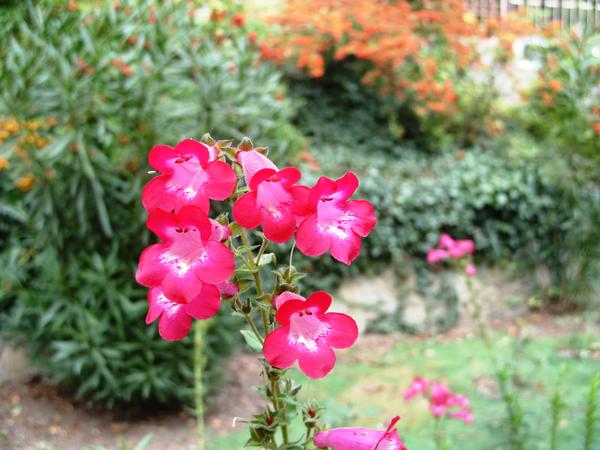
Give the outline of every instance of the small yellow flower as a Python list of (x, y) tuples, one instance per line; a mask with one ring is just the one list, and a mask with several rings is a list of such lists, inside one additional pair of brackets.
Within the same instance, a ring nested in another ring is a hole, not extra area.
[(6, 169), (9, 168), (10, 165), (8, 160), (5, 158), (0, 156), (0, 170)]
[(35, 183), (35, 177), (33, 174), (29, 174), (20, 178), (16, 181), (16, 185), (18, 189), (24, 192), (28, 191), (32, 188)]

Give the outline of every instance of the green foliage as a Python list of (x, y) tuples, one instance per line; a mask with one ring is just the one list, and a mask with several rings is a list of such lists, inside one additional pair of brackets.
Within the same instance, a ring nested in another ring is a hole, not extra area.
[(600, 42), (600, 35), (579, 35), (566, 33), (550, 40), (543, 46), (534, 48), (540, 57), (541, 65), (539, 78), (528, 94), (528, 99), (516, 112), (516, 121), (529, 130), (536, 139), (541, 139), (550, 150), (555, 149), (562, 159), (580, 171), (586, 172), (597, 180), (597, 173), (600, 162), (600, 72), (600, 56), (597, 52)]
[[(509, 160), (501, 156), (480, 151), (460, 152), (433, 158), (423, 157), (407, 149), (399, 159), (376, 152), (366, 152), (367, 144), (350, 151), (337, 147), (321, 147), (316, 155), (322, 166), (320, 171), (339, 177), (347, 170), (355, 170), (362, 181), (357, 195), (373, 201), (379, 224), (364, 242), (361, 256), (348, 268), (333, 264), (329, 257), (303, 262), (302, 270), (326, 274), (318, 280), (319, 287), (335, 285), (344, 276), (352, 276), (361, 273), (376, 273), (391, 263), (400, 271), (411, 270), (408, 256), (418, 273), (427, 267), (425, 260), (426, 252), (437, 243), (440, 232), (447, 232), (454, 236), (474, 239), (477, 249), (476, 262), (499, 263), (511, 262), (523, 269), (546, 265), (550, 270), (557, 295), (562, 300), (589, 302), (592, 296), (581, 284), (593, 281), (594, 263), (582, 273), (580, 242), (588, 241), (590, 253), (595, 253), (598, 246), (596, 220), (600, 194), (597, 189), (569, 187), (527, 160)], [(306, 282), (313, 282), (314, 278), (307, 277)]]
[(589, 391), (585, 408), (584, 431), (583, 435), (584, 437), (584, 444), (583, 446), (584, 450), (591, 450), (593, 447), (597, 432), (599, 417), (599, 409), (598, 394), (600, 382), (598, 374), (596, 374), (590, 382)]
[[(248, 133), (266, 143), (278, 142), (279, 159), (299, 146), (298, 134), (289, 122), (293, 104), (280, 96), (285, 92), (276, 69), (260, 63), (258, 52), (248, 38), (246, 29), (231, 25), (231, 10), (219, 22), (188, 15), (189, 4), (178, 1), (121, 2), (118, 10), (108, 1), (103, 6), (89, 5), (70, 12), (65, 3), (52, 6), (25, 5), (0, 26), (0, 122), (12, 131), (0, 141), (0, 156), (10, 165), (0, 172), (0, 259), (3, 269), (0, 278), (0, 313), (4, 315), (2, 331), (9, 339), (26, 342), (50, 378), (74, 386), (78, 395), (111, 404), (123, 401), (165, 401), (192, 399), (191, 339), (175, 344), (162, 341), (154, 328), (143, 324), (146, 310), (145, 290), (135, 284), (134, 275), (138, 254), (152, 240), (144, 227), (145, 214), (139, 202), (141, 187), (148, 178), (143, 160), (154, 143), (175, 144), (180, 137), (199, 137), (207, 130), (217, 136), (240, 137)], [(239, 339), (231, 330), (232, 318), (218, 317), (207, 336), (211, 369), (215, 367), (215, 355), (225, 356)]]

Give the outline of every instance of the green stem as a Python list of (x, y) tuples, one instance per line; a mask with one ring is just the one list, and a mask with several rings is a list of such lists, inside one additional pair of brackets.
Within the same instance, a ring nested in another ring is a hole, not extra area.
[(244, 316), (246, 321), (250, 326), (255, 335), (259, 340), (263, 345), (264, 343), (264, 338), (260, 333), (253, 320), (248, 314), (244, 313)]
[(204, 390), (202, 378), (206, 361), (204, 337), (208, 326), (208, 321), (204, 320), (196, 320), (194, 324), (194, 390), (196, 422), (197, 423), (196, 434), (196, 444), (197, 450), (204, 450), (205, 446), (204, 437), (205, 437), (204, 422), (204, 405), (203, 400)]
[(502, 398), (506, 406), (507, 413), (509, 418), (511, 447), (512, 449), (521, 450), (524, 448), (522, 433), (522, 414), (518, 403), (509, 386), (509, 380), (510, 374), (501, 368), (500, 363), (497, 358), (494, 345), (492, 342), (482, 315), (482, 309), (481, 302), (476, 298), (471, 279), (467, 278), (467, 285), (470, 295), (470, 301), (473, 312), (473, 316), (477, 324), (478, 332), (479, 337), (487, 351), (497, 380), (499, 385)]
[(445, 447), (445, 442), (444, 444), (445, 438), (444, 425), (442, 417), (436, 416), (434, 419), (434, 430), (435, 450), (443, 450)]
[[(256, 259), (251, 249), (248, 253), (248, 257), (247, 262), (252, 271), (259, 302), (265, 302), (265, 294), (261, 277), (260, 268), (257, 264), (262, 256), (269, 242), (263, 239)], [(270, 399), (276, 413), (283, 408), (279, 400), (280, 392), (280, 382), (278, 378), (277, 380), (271, 380), (271, 394)], [(270, 314), (266, 308), (261, 307), (261, 313), (263, 322), (265, 338), (269, 332), (271, 327), (270, 318)], [(264, 341), (252, 319), (249, 315), (245, 315), (246, 320), (251, 327), (253, 331), (261, 341), (262, 344)], [(288, 445), (289, 441), (287, 425), (285, 423), (281, 428), (283, 443)], [(249, 246), (250, 240), (247, 234), (246, 230), (241, 230), (241, 238), (244, 245)], [(284, 406), (282, 413), (286, 423), (287, 421), (287, 407)], [(268, 302), (269, 308), (273, 307)]]

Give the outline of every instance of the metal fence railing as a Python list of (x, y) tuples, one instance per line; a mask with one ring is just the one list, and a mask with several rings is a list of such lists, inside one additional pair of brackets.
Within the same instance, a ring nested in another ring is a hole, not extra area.
[(600, 30), (600, 0), (465, 0), (466, 7), (481, 19), (492, 17), (503, 17), (511, 11), (524, 9), (532, 20), (539, 26), (553, 21), (561, 23), (566, 28), (581, 27), (591, 29)]

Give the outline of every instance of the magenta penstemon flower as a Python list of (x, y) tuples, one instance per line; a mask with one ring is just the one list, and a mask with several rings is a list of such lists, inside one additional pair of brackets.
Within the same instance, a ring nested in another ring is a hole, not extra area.
[(148, 295), (149, 309), (146, 318), (146, 323), (149, 324), (159, 318), (159, 324), (158, 328), (160, 336), (167, 340), (171, 341), (183, 339), (189, 332), (192, 322), (192, 318), (199, 319), (206, 319), (212, 317), (220, 309), (220, 300), (219, 289), (215, 290), (214, 286), (204, 284), (197, 296), (189, 303), (180, 303), (173, 301), (165, 296), (161, 287), (156, 287), (149, 290)]
[[(426, 259), (428, 264), (432, 265), (444, 260), (451, 258), (457, 260), (461, 260), (475, 252), (475, 246), (473, 240), (455, 240), (449, 235), (445, 233), (441, 233), (439, 241), (438, 248), (433, 248), (429, 250)], [(477, 273), (475, 266), (469, 262), (464, 268), (466, 275), (473, 278)]]
[(146, 210), (150, 211), (154, 208), (158, 208), (168, 211), (177, 211), (187, 205), (195, 205), (207, 213), (209, 209), (209, 199), (218, 200), (225, 200), (232, 194), (236, 181), (236, 177), (232, 168), (224, 162), (217, 159), (218, 151), (214, 148), (191, 139), (186, 139), (177, 144), (175, 148), (164, 145), (157, 145), (151, 151), (148, 158), (150, 165), (159, 172), (160, 176), (154, 178), (145, 187), (142, 194), (142, 202)]
[(319, 256), (329, 251), (334, 259), (349, 265), (358, 255), (361, 248), (362, 238), (366, 237), (376, 225), (376, 219), (372, 205), (366, 200), (349, 200), (358, 187), (359, 183), (358, 179), (354, 173), (348, 171), (344, 176), (335, 181), (322, 176), (310, 191), (308, 198), (308, 213), (305, 219), (300, 223), (296, 236), (297, 248), (307, 256)]
[(404, 398), (409, 399), (417, 395), (422, 394), (426, 391), (429, 386), (429, 381), (421, 377), (417, 376), (413, 381), (409, 387), (404, 393)]
[[(319, 291), (312, 294), (307, 299), (288, 293), (286, 301), (280, 301), (276, 315), (276, 319), (280, 326), (266, 336), (263, 349), (264, 357), (272, 366), (280, 368), (288, 368), (298, 361), (300, 370), (312, 378), (321, 378), (327, 374), (333, 369), (335, 362), (335, 355), (332, 348), (347, 348), (353, 345), (358, 335), (358, 329), (354, 320), (349, 316), (339, 313), (326, 313), (332, 302), (331, 296), (325, 292)], [(282, 299), (282, 294), (277, 298)]]
[(161, 239), (161, 243), (150, 246), (141, 254), (136, 279), (141, 284), (152, 288), (160, 286), (165, 296), (172, 301), (179, 303), (190, 303), (208, 292), (218, 295), (217, 284), (227, 281), (231, 276), (235, 268), (235, 262), (231, 250), (221, 243), (210, 239), (213, 232), (213, 227), (203, 211), (195, 206), (185, 206), (176, 214), (157, 209), (151, 210), (146, 225)]
[[(142, 201), (148, 213), (147, 226), (161, 241), (145, 249), (140, 256), (136, 278), (139, 283), (149, 288), (146, 324), (158, 321), (159, 335), (170, 341), (182, 339), (189, 333), (193, 319), (208, 319), (218, 312), (223, 298), (249, 323), (249, 329), (242, 332), (251, 350), (263, 353), (265, 377), (270, 383), (265, 392), (269, 400), (265, 414), (255, 415), (250, 425), (265, 428), (281, 427), (282, 446), (288, 446), (287, 420), (295, 415), (281, 414), (281, 404), (298, 405), (291, 380), (282, 379), (283, 371), (297, 362), (301, 371), (311, 378), (322, 378), (333, 369), (336, 359), (333, 349), (349, 348), (357, 340), (358, 329), (354, 320), (346, 314), (327, 312), (333, 300), (327, 292), (316, 292), (306, 298), (292, 291), (299, 276), (292, 264), (292, 253), (287, 267), (274, 270), (277, 276), (276, 295), (266, 292), (261, 281), (261, 267), (276, 260), (265, 251), (270, 242), (283, 243), (295, 237), (298, 250), (309, 256), (317, 256), (329, 252), (337, 260), (349, 265), (358, 255), (364, 239), (377, 224), (372, 205), (366, 200), (349, 200), (359, 185), (356, 175), (349, 172), (337, 180), (321, 177), (313, 188), (298, 184), (302, 175), (296, 167), (289, 167), (279, 170), (263, 153), (253, 149), (248, 139), (235, 149), (226, 141), (215, 142), (207, 136), (208, 145), (187, 138), (173, 147), (158, 145), (152, 149), (147, 160), (160, 173), (143, 188)], [(314, 441), (318, 447), (328, 446), (336, 450), (406, 450), (394, 427), (399, 418), (394, 418), (386, 430), (355, 428), (334, 429), (316, 434)], [(218, 221), (208, 217), (211, 200), (223, 201), (232, 198), (236, 200), (232, 208), (234, 223), (227, 223), (227, 213), (219, 215)], [(266, 448), (280, 447), (274, 433), (252, 433), (253, 443)], [(316, 410), (310, 409), (304, 446), (311, 446), (312, 431), (318, 428)], [(259, 246), (243, 229), (253, 229), (262, 226)], [(249, 289), (249, 275), (254, 285), (255, 297), (242, 299), (239, 294)], [(238, 180), (236, 165), (241, 166), (246, 186), (236, 191)], [(194, 338), (196, 351), (201, 351), (202, 329), (199, 325)], [(260, 310), (263, 326), (257, 326), (253, 319)], [(194, 364), (201, 364), (202, 359), (197, 353)], [(460, 409), (452, 412), (457, 417), (465, 412)], [(236, 257), (240, 264), (236, 272)]]
[(292, 238), (296, 229), (297, 216), (302, 216), (308, 187), (294, 185), (301, 179), (301, 174), (298, 169), (291, 167), (278, 170), (276, 166), (262, 154), (252, 150), (240, 152), (238, 159), (243, 168), (246, 182), (250, 190), (236, 201), (233, 207), (233, 215), (236, 222), (241, 226), (247, 229), (253, 229), (261, 225), (266, 238), (277, 243), (283, 243)]
[(473, 423), (473, 417), (470, 406), (469, 400), (466, 396), (453, 393), (446, 384), (427, 380), (421, 377), (416, 377), (404, 393), (404, 399), (410, 399), (418, 395), (422, 395), (429, 400), (429, 407), (431, 414), (435, 417), (445, 416), (461, 420), (467, 424)]
[(387, 428), (382, 430), (363, 428), (337, 428), (326, 431), (319, 432), (314, 439), (315, 445), (319, 448), (330, 448), (334, 450), (406, 450), (406, 449), (395, 427), (396, 424), (400, 418), (396, 416), (391, 421)]

